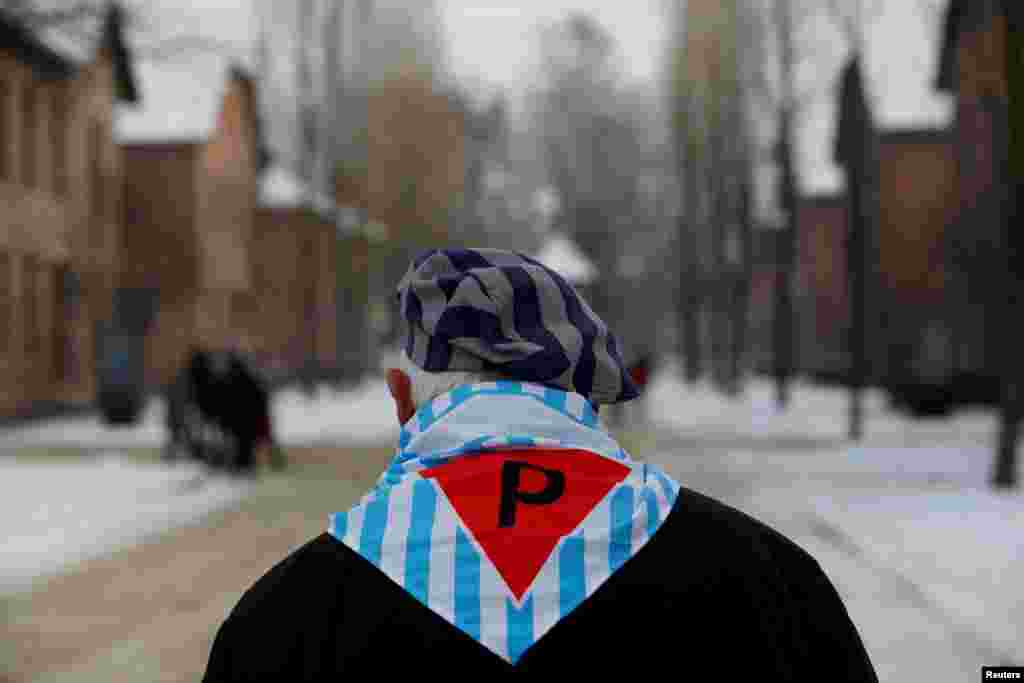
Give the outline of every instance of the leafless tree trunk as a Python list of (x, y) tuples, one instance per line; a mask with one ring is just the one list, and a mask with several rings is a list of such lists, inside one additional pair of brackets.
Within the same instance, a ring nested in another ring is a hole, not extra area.
[(708, 171), (704, 176), (705, 182), (704, 191), (709, 201), (708, 229), (710, 233), (710, 257), (711, 287), (707, 300), (710, 317), (708, 334), (711, 377), (721, 391), (728, 393), (728, 379), (725, 367), (727, 357), (728, 339), (727, 316), (728, 306), (726, 302), (730, 279), (725, 251), (725, 245), (729, 216), (728, 179), (725, 172), (726, 166), (725, 136), (733, 131), (728, 131), (723, 115), (708, 131), (707, 147)]
[[(306, 210), (311, 210), (316, 192), (314, 178), (315, 174), (317, 143), (317, 109), (313, 81), (313, 71), (310, 52), (314, 44), (315, 0), (297, 0), (298, 21), (296, 27), (295, 55), (296, 71), (297, 129), (299, 144), (297, 165), (303, 191), (301, 206)], [(315, 363), (315, 338), (310, 332), (315, 326), (316, 313), (306, 303), (303, 315), (305, 322), (304, 329), (297, 331), (302, 342), (302, 365), (299, 370), (306, 392), (313, 393), (313, 367)], [(297, 235), (295, 239), (308, 239)]]
[(796, 210), (797, 182), (793, 156), (793, 146), (795, 107), (795, 55), (792, 7), (789, 0), (775, 0), (774, 11), (780, 47), (780, 79), (783, 92), (779, 108), (777, 144), (780, 171), (778, 189), (778, 204), (782, 211), (784, 223), (778, 262), (779, 274), (776, 284), (774, 327), (774, 372), (776, 384), (776, 402), (781, 409), (787, 407), (790, 399), (790, 381), (796, 365), (795, 350), (795, 314), (793, 302), (793, 281), (796, 264), (797, 214)]
[(692, 140), (693, 134), (688, 128), (693, 124), (695, 105), (691, 97), (683, 99), (682, 110), (690, 113), (686, 124), (676, 123), (677, 147), (680, 151), (679, 168), (683, 193), (682, 208), (679, 219), (679, 239), (681, 255), (679, 284), (680, 292), (679, 298), (682, 348), (685, 380), (692, 385), (696, 383), (701, 375), (702, 364), (700, 324), (700, 315), (703, 293), (698, 235), (700, 219), (700, 178), (697, 161), (698, 155)]
[[(1002, 301), (1005, 320), (1012, 320), (1019, 316), (1024, 299), (1024, 240), (1021, 236), (1020, 220), (1022, 215), (1021, 192), (1024, 187), (1024, 135), (1018, 126), (1011, 126), (1011, 121), (1020, 121), (1024, 111), (1021, 99), (1012, 95), (1024, 89), (1024, 26), (1020, 26), (1021, 15), (1019, 10), (1010, 13), (1007, 66), (1009, 102), (996, 104), (995, 127), (999, 178), (1002, 189), (1002, 210), (1003, 284)], [(1018, 486), (1017, 468), (1021, 423), (1024, 418), (1024, 360), (1021, 351), (1024, 339), (1018, 325), (1009, 325), (1005, 330), (1002, 352), (1003, 376), (1000, 411), (1000, 425), (997, 451), (991, 479), (992, 487), (999, 489), (1012, 489)]]
[(731, 374), (736, 385), (736, 391), (740, 390), (740, 383), (745, 369), (744, 364), (747, 352), (748, 336), (749, 305), (753, 276), (753, 230), (750, 170), (751, 165), (748, 145), (747, 153), (741, 167), (740, 204), (738, 223), (738, 242), (740, 267), (733, 284), (733, 342), (731, 358)]
[[(863, 99), (864, 111), (860, 112), (859, 140), (851, 147), (846, 169), (848, 202), (850, 207), (847, 259), (851, 321), (849, 337), (850, 358), (848, 435), (851, 440), (861, 441), (864, 430), (863, 394), (866, 387), (873, 379), (876, 362), (883, 360), (874, 356), (882, 350), (872, 331), (878, 327), (879, 303), (875, 294), (877, 277), (875, 266), (877, 251), (877, 234), (879, 227), (879, 173), (878, 142), (869, 100)], [(880, 14), (883, 4), (878, 0), (869, 0), (871, 8), (865, 13), (864, 0), (847, 1), (829, 0), (828, 9), (833, 20), (846, 37), (856, 69), (861, 69), (864, 62), (866, 25)]]
[(750, 8), (734, 0), (717, 4), (688, 5), (680, 12), (670, 82), (674, 100), (676, 144), (682, 185), (684, 219), (680, 223), (680, 244), (682, 259), (680, 313), (685, 376), (693, 383), (706, 368), (714, 381), (726, 393), (736, 393), (739, 381), (733, 359), (737, 334), (734, 309), (736, 280), (739, 276), (735, 243), (739, 236), (741, 178), (751, 173), (743, 147), (748, 137), (747, 97), (744, 91), (756, 48), (748, 43)]
[[(608, 31), (586, 14), (576, 14), (548, 28), (542, 35), (542, 57), (545, 71), (537, 100), (536, 123), (544, 141), (550, 177), (561, 198), (563, 224), (585, 254), (595, 262), (602, 276), (590, 288), (590, 305), (614, 328), (624, 316), (621, 296), (623, 256), (630, 235), (621, 228), (642, 212), (635, 186), (641, 173), (641, 129), (629, 112), (632, 94), (624, 87), (614, 59), (617, 48)], [(623, 334), (624, 353), (628, 360), (646, 344), (638, 335)]]

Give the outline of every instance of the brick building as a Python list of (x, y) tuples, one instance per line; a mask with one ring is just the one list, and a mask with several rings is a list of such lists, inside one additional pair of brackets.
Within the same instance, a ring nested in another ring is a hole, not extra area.
[(774, 353), (773, 324), (776, 307), (775, 300), (775, 292), (777, 287), (781, 286), (784, 275), (780, 265), (780, 259), (784, 246), (784, 233), (781, 229), (767, 224), (756, 227), (752, 234), (751, 256), (752, 254), (748, 324), (750, 365), (758, 374), (771, 372)]
[(125, 222), (120, 278), (123, 289), (156, 291), (158, 297), (153, 323), (146, 331), (146, 378), (151, 387), (166, 383), (182, 362), (190, 344), (225, 348), (242, 342), (236, 333), (251, 306), (247, 293), (254, 280), (249, 252), (258, 193), (257, 174), (266, 161), (253, 79), (241, 68), (214, 55), (199, 64), (139, 63), (138, 68), (144, 108), (120, 114), (117, 133), (125, 158)]
[(898, 309), (941, 306), (944, 300), (945, 286), (944, 232), (956, 205), (957, 193), (954, 154), (951, 138), (946, 131), (935, 129), (886, 130), (880, 133), (880, 204), (879, 253), (882, 293)]
[[(949, 360), (942, 345), (947, 327), (947, 278), (945, 251), (948, 226), (956, 212), (957, 192), (953, 145), (947, 131), (932, 129), (885, 130), (878, 133), (879, 208), (874, 272), (877, 277), (868, 306), (882, 321), (876, 336), (880, 357), (871, 359), (880, 378), (912, 369), (918, 379), (940, 382), (949, 372)], [(801, 198), (798, 207), (798, 251), (799, 369), (823, 376), (838, 377), (850, 368), (847, 338), (851, 323), (848, 264), (849, 200), (846, 194)]]
[(991, 304), (1000, 298), (1002, 283), (996, 275), (1005, 252), (1004, 215), (1010, 184), (1005, 176), (1006, 153), (1009, 147), (1009, 98), (1007, 63), (1007, 21), (1010, 14), (1023, 12), (1017, 0), (952, 0), (948, 3), (935, 88), (955, 97), (955, 117), (951, 133), (954, 147), (958, 205), (949, 230), (947, 264), (952, 287), (950, 304), (956, 323), (953, 327), (955, 363), (960, 371), (982, 370), (998, 374), (998, 368), (987, 365), (999, 362), (999, 329), (1004, 322)]
[(329, 374), (338, 368), (338, 269), (359, 270), (357, 261), (365, 261), (365, 254), (354, 254), (365, 241), (339, 242), (335, 221), (336, 209), (330, 201), (321, 197), (310, 202), (305, 196), (302, 183), (288, 169), (275, 165), (268, 168), (261, 178), (260, 199), (253, 225), (253, 234), (249, 250), (253, 279), (250, 292), (251, 304), (245, 320), (240, 322), (256, 361), (273, 374), (289, 374), (311, 360), (319, 372)]
[(112, 135), (115, 102), (134, 103), (137, 99), (131, 60), (122, 37), (120, 12), (113, 6), (105, 17), (99, 43), (85, 60), (54, 51), (21, 25), (0, 14), (0, 271), (0, 368), (5, 380), (0, 385), (0, 416), (34, 413), (44, 404), (90, 402), (95, 396), (99, 328), (111, 314), (118, 264), (122, 191), (122, 159)]
[(958, 196), (953, 145), (946, 130), (889, 130), (880, 134), (880, 221), (878, 238), (879, 262), (878, 305), (887, 342), (888, 372), (896, 382), (900, 373), (911, 368), (917, 382), (940, 383), (948, 379), (951, 368), (945, 344), (948, 327), (945, 245), (947, 230), (955, 211)]
[(832, 375), (847, 370), (846, 338), (849, 328), (848, 276), (846, 242), (848, 234), (848, 208), (846, 194), (837, 193), (808, 196), (800, 199), (797, 208), (797, 257), (798, 261), (796, 295), (797, 319), (800, 324), (798, 345), (801, 370), (815, 374)]

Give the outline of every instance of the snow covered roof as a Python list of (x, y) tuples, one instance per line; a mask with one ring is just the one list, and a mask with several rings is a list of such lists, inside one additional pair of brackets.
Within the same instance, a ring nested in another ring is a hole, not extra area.
[(555, 234), (550, 236), (542, 246), (535, 259), (561, 275), (567, 280), (574, 284), (584, 285), (593, 281), (598, 275), (596, 267), (582, 252), (576, 244), (566, 236), (561, 234)]
[[(260, 179), (259, 198), (259, 207), (266, 209), (294, 209), (306, 204), (305, 193), (305, 185), (295, 172), (281, 164), (275, 163), (264, 172)], [(372, 223), (363, 224), (359, 210), (355, 207), (338, 205), (328, 196), (318, 191), (312, 198), (312, 208), (324, 221), (334, 224), (339, 235), (355, 235), (362, 234), (373, 239), (379, 239), (373, 235), (380, 229)]]
[(0, 44), (14, 53), (18, 59), (29, 65), (42, 77), (59, 79), (71, 77), (95, 57), (98, 51), (105, 48), (112, 54), (117, 98), (124, 102), (137, 102), (137, 93), (134, 69), (134, 60), (124, 38), (124, 11), (117, 3), (110, 3), (102, 17), (93, 17), (93, 22), (99, 22), (98, 34), (94, 40), (63, 34), (56, 28), (30, 29), (19, 20), (15, 13), (0, 10)]
[(271, 208), (293, 208), (301, 203), (305, 190), (304, 185), (294, 172), (279, 164), (275, 164), (267, 169), (260, 181), (259, 196), (260, 206)]
[(205, 141), (214, 130), (229, 77), (229, 60), (221, 55), (209, 54), (182, 62), (138, 62), (135, 68), (142, 102), (137, 106), (120, 106), (117, 111), (115, 134), (118, 142), (125, 143), (188, 141)]
[[(306, 204), (306, 185), (293, 171), (280, 164), (274, 164), (265, 171), (260, 180), (259, 197), (259, 205), (263, 208), (297, 208)], [(316, 192), (312, 199), (313, 209), (326, 217), (333, 216), (338, 208), (332, 199), (320, 192)]]

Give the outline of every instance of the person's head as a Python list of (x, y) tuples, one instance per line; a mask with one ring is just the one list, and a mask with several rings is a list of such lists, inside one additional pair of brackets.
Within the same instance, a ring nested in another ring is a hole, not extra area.
[(408, 421), (422, 404), (462, 384), (503, 379), (531, 382), (581, 394), (595, 406), (629, 400), (639, 393), (623, 364), (615, 337), (571, 285), (556, 273), (536, 261), (518, 253), (492, 249), (434, 249), (419, 255), (398, 285), (397, 294), (405, 335), (405, 350), (399, 353), (396, 365), (385, 372), (401, 425)]

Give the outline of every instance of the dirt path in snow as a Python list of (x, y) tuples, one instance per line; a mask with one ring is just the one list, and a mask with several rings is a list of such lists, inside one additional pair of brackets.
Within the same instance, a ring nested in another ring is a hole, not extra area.
[(328, 514), (350, 506), (371, 487), (391, 456), (390, 447), (343, 448), (288, 448), (290, 467), (283, 473), (265, 475), (246, 499), (232, 508), (208, 516), (200, 524), (169, 531), (143, 543), (87, 563), (24, 594), (0, 599), (0, 683), (40, 683), (69, 680), (86, 682), (197, 681), (202, 677), (214, 632), (247, 587), (292, 550), (324, 531)]

